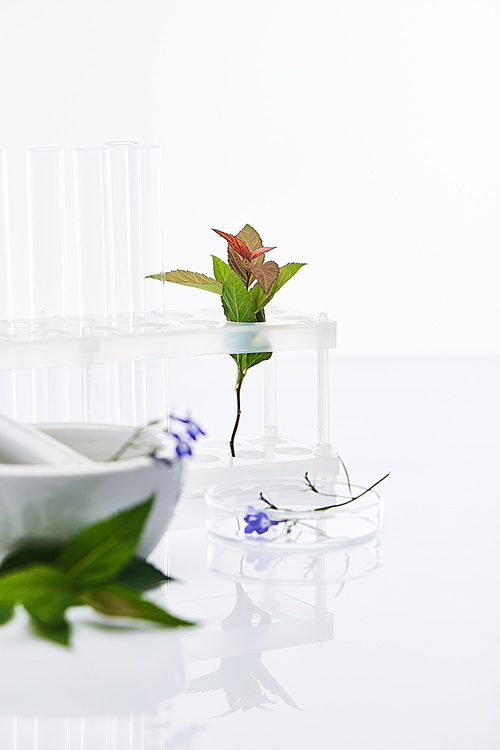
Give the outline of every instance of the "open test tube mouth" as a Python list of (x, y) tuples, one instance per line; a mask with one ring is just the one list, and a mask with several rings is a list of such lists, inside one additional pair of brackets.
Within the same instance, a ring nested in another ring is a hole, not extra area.
[(162, 148), (158, 145), (150, 144), (141, 144), (135, 143), (129, 147), (132, 149), (145, 150), (149, 150), (149, 149), (153, 150)]
[(85, 146), (81, 147), (76, 147), (72, 150), (79, 152), (102, 152), (106, 149), (105, 148), (104, 146)]
[(109, 148), (116, 147), (128, 147), (137, 146), (140, 144), (136, 141), (128, 141), (124, 140), (122, 141), (115, 141), (107, 142), (106, 141), (105, 146)]

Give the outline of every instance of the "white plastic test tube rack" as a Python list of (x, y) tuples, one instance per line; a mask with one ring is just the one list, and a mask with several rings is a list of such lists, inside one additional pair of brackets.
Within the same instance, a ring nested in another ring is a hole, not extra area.
[[(168, 359), (201, 355), (269, 351), (317, 351), (317, 413), (318, 441), (314, 448), (287, 441), (277, 433), (277, 357), (265, 362), (262, 435), (241, 446), (235, 459), (229, 457), (226, 441), (199, 449), (191, 474), (193, 486), (204, 486), (222, 469), (243, 473), (253, 470), (274, 472), (279, 462), (283, 471), (295, 470), (303, 457), (310, 468), (312, 459), (323, 464), (327, 473), (337, 472), (328, 433), (328, 350), (336, 346), (336, 324), (324, 314), (318, 317), (278, 308), (268, 310), (266, 324), (235, 324), (226, 322), (221, 309), (178, 311), (166, 309), (163, 284), (143, 278), (164, 268), (162, 172), (161, 149), (157, 146), (142, 146), (132, 141), (75, 149), (69, 155), (59, 148), (27, 150), (25, 196), (10, 191), (7, 153), (0, 151), (0, 281), (2, 294), (0, 300), (0, 411), (23, 422), (58, 421), (94, 421), (137, 425), (168, 415), (167, 364)], [(12, 203), (18, 207), (24, 199), (27, 228), (26, 248), (23, 244), (23, 233), (11, 218)], [(29, 277), (29, 301), (20, 311), (18, 299), (26, 284)]]

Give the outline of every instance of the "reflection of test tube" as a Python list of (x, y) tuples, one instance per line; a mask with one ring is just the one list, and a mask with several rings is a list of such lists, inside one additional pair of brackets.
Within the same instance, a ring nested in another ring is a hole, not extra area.
[(104, 195), (104, 147), (90, 147), (73, 149), (73, 161), (77, 263), (79, 282), (80, 312), (82, 325), (91, 325), (95, 323), (105, 324), (105, 317), (113, 307), (111, 300), (113, 292), (110, 283), (109, 259), (106, 255), (106, 229)]
[(132, 290), (131, 226), (130, 221), (130, 175), (128, 146), (137, 145), (135, 141), (121, 141), (106, 143), (106, 187), (105, 191), (108, 227), (108, 238), (112, 263), (111, 272), (111, 279), (114, 290), (114, 299), (115, 307), (112, 312), (114, 317), (118, 314), (131, 316), (133, 307)]
[(32, 148), (27, 150), (26, 160), (27, 174), (28, 240), (29, 264), (30, 312), (33, 327), (39, 327), (41, 318), (43, 324), (46, 317), (60, 316), (64, 317), (66, 313), (65, 233), (64, 166), (64, 153), (62, 148)]
[(144, 281), (144, 276), (163, 272), (164, 246), (163, 196), (161, 147), (153, 145), (130, 146), (129, 153), (131, 209), (132, 269), (133, 277), (133, 311), (142, 315), (147, 311), (164, 311), (164, 302), (163, 285), (156, 282)]
[(11, 334), (12, 322), (12, 282), (11, 259), (10, 228), (9, 211), (8, 186), (7, 155), (5, 149), (0, 149), (0, 335), (3, 333)]

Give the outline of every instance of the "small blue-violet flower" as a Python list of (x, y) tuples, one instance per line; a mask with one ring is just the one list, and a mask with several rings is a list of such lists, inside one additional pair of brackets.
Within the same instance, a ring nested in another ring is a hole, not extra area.
[(260, 535), (266, 533), (271, 526), (277, 525), (282, 521), (271, 520), (264, 511), (258, 511), (252, 506), (248, 506), (246, 516), (244, 516), (244, 520), (247, 524), (244, 530), (245, 534), (250, 534), (255, 531)]
[(201, 427), (188, 417), (184, 418), (176, 417), (178, 416), (171, 415), (170, 418), (184, 425), (184, 429), (187, 435), (191, 440), (196, 441), (200, 436), (204, 436), (206, 434)]

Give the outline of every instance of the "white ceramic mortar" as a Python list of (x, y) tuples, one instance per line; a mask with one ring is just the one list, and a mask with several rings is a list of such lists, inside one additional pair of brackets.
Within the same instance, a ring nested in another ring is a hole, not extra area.
[(149, 457), (137, 456), (110, 462), (106, 461), (126, 442), (133, 432), (132, 428), (119, 426), (83, 424), (61, 424), (57, 425), (37, 425), (43, 431), (96, 462), (73, 466), (67, 464), (43, 465), (0, 464), (0, 557), (25, 538), (67, 539), (82, 527), (144, 500), (152, 493), (156, 493), (156, 499), (137, 551), (142, 556), (148, 555), (160, 540), (172, 519), (180, 493), (183, 470), (183, 460), (174, 460), (170, 466)]

